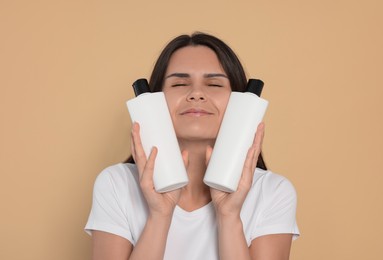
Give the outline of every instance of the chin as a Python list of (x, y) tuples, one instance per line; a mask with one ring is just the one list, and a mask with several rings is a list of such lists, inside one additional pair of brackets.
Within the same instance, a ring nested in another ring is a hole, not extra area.
[(206, 131), (206, 129), (201, 131), (189, 129), (189, 131), (185, 132), (185, 131), (181, 133), (181, 132), (176, 131), (177, 138), (179, 139), (193, 141), (210, 141), (208, 142), (215, 141), (215, 140), (217, 136), (217, 131)]

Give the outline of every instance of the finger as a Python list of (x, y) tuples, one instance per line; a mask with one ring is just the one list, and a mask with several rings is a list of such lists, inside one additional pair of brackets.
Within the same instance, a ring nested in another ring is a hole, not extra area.
[(189, 154), (187, 150), (183, 150), (185, 151), (182, 151), (182, 158), (186, 169), (187, 167), (188, 169), (189, 161)]
[(252, 145), (254, 146), (258, 144), (259, 144), (259, 142), (263, 140), (264, 130), (265, 126), (264, 122), (261, 122), (258, 126), (253, 140), (253, 144)]
[(206, 165), (208, 165), (212, 154), (213, 149), (209, 144), (206, 148), (205, 157)]
[(140, 173), (141, 171), (141, 174), (145, 166), (147, 159), (146, 155), (143, 148), (140, 136), (140, 127), (138, 123), (136, 121), (133, 125), (132, 132), (133, 142), (134, 148), (135, 158), (134, 158)]
[(258, 158), (260, 154), (262, 149), (262, 145), (264, 136), (264, 131), (265, 125), (262, 121), (258, 126), (254, 139), (252, 147), (254, 147), (255, 151), (252, 162), (253, 162), (252, 168), (255, 170), (257, 164)]
[(262, 122), (258, 125), (257, 129), (253, 142), (252, 146), (249, 149), (246, 157), (242, 174), (241, 179), (242, 184), (249, 188), (252, 183), (253, 177), (254, 172), (256, 167), (259, 155), (261, 150), (264, 132), (264, 123)]
[(136, 158), (135, 160), (136, 155), (135, 151), (135, 147), (133, 135), (133, 128), (131, 132), (131, 137), (130, 148), (132, 156), (135, 162)]
[(251, 185), (254, 171), (253, 165), (253, 161), (256, 150), (253, 146), (249, 148), (244, 164), (241, 179), (242, 184), (246, 185), (248, 188)]
[(158, 151), (159, 150), (155, 147), (153, 147), (151, 151), (147, 161), (144, 167), (143, 172), (141, 179), (141, 187), (148, 189), (150, 189), (154, 188), (153, 181), (153, 176), (155, 161)]

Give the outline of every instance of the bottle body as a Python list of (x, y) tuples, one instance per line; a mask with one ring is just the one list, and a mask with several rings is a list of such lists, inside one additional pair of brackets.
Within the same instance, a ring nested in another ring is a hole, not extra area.
[(158, 151), (154, 167), (153, 179), (155, 188), (157, 192), (167, 192), (184, 186), (188, 183), (188, 179), (181, 153), (167, 105), (165, 97), (163, 92), (157, 92), (153, 93), (144, 93), (126, 102), (132, 121), (140, 124), (140, 135), (143, 148), (147, 158), (154, 146), (157, 147)]
[(213, 188), (228, 192), (233, 192), (237, 190), (238, 185), (242, 172), (247, 153), (253, 142), (256, 131), (258, 126), (262, 121), (268, 105), (267, 101), (250, 92), (232, 92), (220, 128), (204, 179), (205, 184)]

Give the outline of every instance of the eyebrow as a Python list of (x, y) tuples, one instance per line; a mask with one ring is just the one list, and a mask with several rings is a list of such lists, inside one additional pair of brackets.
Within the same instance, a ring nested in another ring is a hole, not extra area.
[(227, 75), (219, 73), (208, 73), (210, 74), (205, 74), (204, 77), (207, 78), (221, 77), (228, 78)]
[[(165, 79), (172, 77), (185, 78), (189, 78), (191, 77), (190, 74), (186, 73), (173, 73), (165, 77)], [(204, 78), (208, 78), (221, 77), (228, 78), (225, 74), (219, 73), (207, 73), (209, 74), (204, 74)]]
[(190, 78), (190, 74), (184, 73), (173, 73), (165, 77), (165, 79), (172, 77), (185, 78)]

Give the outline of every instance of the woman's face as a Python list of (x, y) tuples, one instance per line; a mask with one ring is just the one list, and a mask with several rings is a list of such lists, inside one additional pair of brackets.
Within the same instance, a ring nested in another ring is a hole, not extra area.
[(177, 136), (179, 140), (215, 140), (231, 93), (231, 88), (229, 80), (220, 63), (214, 51), (204, 46), (189, 46), (177, 50), (171, 57), (165, 76), (163, 89)]

